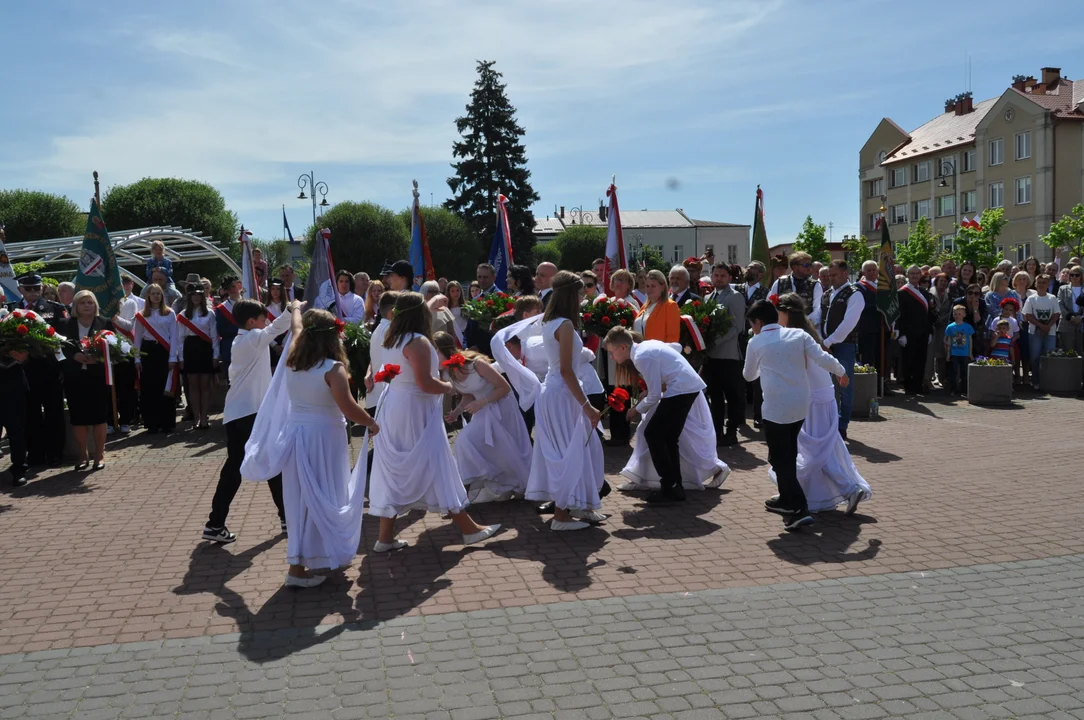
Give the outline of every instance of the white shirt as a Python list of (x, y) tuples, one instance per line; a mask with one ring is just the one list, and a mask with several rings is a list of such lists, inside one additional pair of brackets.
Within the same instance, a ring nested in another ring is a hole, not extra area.
[[(808, 281), (814, 283), (813, 302), (812, 309), (808, 316), (808, 318), (815, 328), (820, 328), (821, 312), (821, 305), (823, 293), (823, 288), (818, 280), (808, 277)], [(772, 285), (769, 292), (769, 297), (772, 295), (778, 295), (778, 288), (779, 280), (777, 279)]]
[[(1032, 315), (1039, 322), (1048, 323), (1060, 315), (1060, 304), (1054, 296), (1048, 293), (1044, 296), (1034, 295), (1028, 297), (1024, 304), (1022, 311), (1025, 316)], [(1033, 335), (1038, 334), (1038, 327), (1033, 323), (1029, 323), (1029, 333)]]
[(812, 361), (830, 373), (840, 377), (846, 374), (843, 366), (830, 354), (821, 349), (809, 334), (802, 330), (771, 324), (763, 327), (760, 333), (754, 336), (748, 344), (743, 375), (748, 382), (760, 377), (763, 395), (762, 416), (764, 420), (779, 424), (789, 424), (803, 421), (808, 412), (810, 389), (806, 366), (808, 361)]
[(346, 295), (340, 296), (338, 301), (342, 317), (345, 322), (352, 323), (359, 323), (363, 322), (365, 311), (365, 304), (361, 297), (349, 291)]
[[(170, 308), (168, 314), (164, 315), (154, 312), (148, 317), (144, 318), (154, 329), (170, 346), (170, 354), (172, 358), (172, 344), (175, 331), (176, 315)], [(142, 321), (134, 321), (134, 337), (133, 344), (136, 349), (141, 350), (144, 342), (157, 342), (153, 335), (147, 330)], [(138, 365), (142, 361), (137, 357), (135, 361)]]
[[(217, 330), (216, 314), (212, 309), (204, 315), (194, 312), (190, 322), (212, 339), (213, 359), (219, 359), (219, 338)], [(171, 351), (170, 362), (183, 362), (183, 347), (186, 337), (197, 336), (185, 326), (180, 319), (181, 313), (177, 313), (178, 319), (174, 327), (174, 333), (171, 343)]]
[(145, 300), (136, 295), (132, 294), (124, 297), (120, 302), (118, 311), (112, 320), (114, 325), (118, 330), (125, 331), (130, 334), (134, 333), (134, 318), (136, 314), (142, 310), (145, 304)]
[[(630, 355), (632, 362), (647, 385), (647, 396), (637, 404), (637, 409), (643, 416), (662, 399), (702, 391), (706, 386), (702, 379), (681, 354), (674, 345), (655, 340), (647, 340), (633, 346)], [(661, 389), (665, 383), (666, 390)]]
[[(835, 344), (845, 341), (849, 334), (856, 328), (865, 305), (863, 294), (856, 290), (848, 299), (845, 314), (843, 320), (833, 333), (824, 339), (823, 344), (827, 349)], [(829, 302), (829, 310), (832, 303), (839, 291), (848, 286), (846, 284), (832, 291)], [(826, 333), (827, 327), (821, 327), (822, 334)], [(828, 318), (824, 318), (825, 324)]]
[[(370, 339), (370, 366), (369, 375), (374, 375), (381, 370), (384, 364), (383, 355), (386, 351), (383, 345), (387, 330), (390, 325), (388, 320), (382, 318), (372, 332)], [(387, 387), (387, 383), (374, 383), (374, 391), (366, 395), (366, 408), (376, 408)]]
[(291, 313), (284, 312), (264, 329), (245, 330), (240, 328), (232, 344), (231, 361), (228, 372), (230, 385), (227, 393), (223, 415), (223, 424), (256, 414), (271, 382), (270, 347), (276, 338), (291, 328)]

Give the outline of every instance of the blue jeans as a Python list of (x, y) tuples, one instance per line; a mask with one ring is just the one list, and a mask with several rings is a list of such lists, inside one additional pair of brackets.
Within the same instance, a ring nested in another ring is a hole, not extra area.
[(852, 414), (854, 391), (853, 386), (856, 357), (856, 345), (852, 343), (837, 343), (830, 348), (831, 353), (845, 369), (850, 382), (846, 388), (839, 388), (840, 398), (839, 431), (846, 431)]
[(1029, 335), (1028, 342), (1028, 347), (1031, 364), (1031, 374), (1033, 387), (1038, 388), (1040, 380), (1040, 358), (1044, 353), (1052, 351), (1056, 348), (1056, 334), (1053, 330), (1044, 336), (1037, 333)]

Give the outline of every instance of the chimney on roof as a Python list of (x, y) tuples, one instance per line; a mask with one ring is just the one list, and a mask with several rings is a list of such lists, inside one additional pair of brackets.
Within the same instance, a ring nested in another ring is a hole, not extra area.
[(962, 115), (967, 114), (973, 111), (973, 100), (971, 95), (967, 93), (967, 96), (961, 99), (958, 114)]
[(1017, 90), (1022, 92), (1024, 91), (1027, 78), (1023, 75), (1014, 75), (1012, 82), (1012, 87)]
[(958, 103), (957, 98), (950, 98), (945, 100), (945, 113), (952, 112), (956, 110)]
[(607, 208), (600, 199), (599, 204), (599, 208), (598, 215), (600, 222), (604, 223), (607, 222)]
[(1061, 68), (1045, 67), (1041, 69), (1042, 80), (1042, 84), (1048, 88), (1052, 87), (1057, 85), (1061, 78)]
[(560, 206), (559, 216), (561, 220), (564, 220), (565, 216), (565, 206)]
[(1036, 79), (1032, 76), (1028, 76), (1024, 82), (1025, 87), (1024, 88), (1024, 92), (1031, 92), (1033, 87), (1037, 85)]

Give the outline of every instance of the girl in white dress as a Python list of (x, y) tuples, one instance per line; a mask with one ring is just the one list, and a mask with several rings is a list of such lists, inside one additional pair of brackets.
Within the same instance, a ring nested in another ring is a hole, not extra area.
[(380, 431), (376, 423), (352, 398), (337, 318), (323, 310), (309, 310), (303, 316), (294, 310), (291, 337), (295, 338), (261, 405), (241, 468), (244, 478), (263, 481), (281, 472), (287, 532), (288, 587), (313, 587), (323, 582), (326, 576), (311, 574), (312, 569), (335, 569), (347, 566), (355, 557), (360, 541), (366, 480), (364, 457), (351, 472), (345, 419), (367, 427), (373, 435)]
[(398, 367), (398, 374), (390, 378), (378, 412), (384, 431), (374, 441), (374, 457), (369, 493), (369, 514), (380, 518), (379, 538), (373, 550), (383, 552), (405, 547), (407, 543), (394, 537), (394, 521), (398, 515), (417, 508), (449, 516), (462, 533), (465, 545), (485, 540), (497, 532), (499, 525), (480, 526), (465, 511), (468, 501), (462, 478), (456, 466), (444, 426), (442, 397), (453, 392), (452, 384), (441, 380), (439, 362), (430, 338), (430, 314), (421, 294), (403, 291), (395, 303), (395, 314), (387, 330), (383, 343), (382, 363)]
[[(831, 510), (843, 503), (847, 503), (846, 514), (853, 514), (861, 501), (871, 498), (871, 490), (867, 481), (860, 475), (838, 430), (838, 409), (831, 375), (819, 366), (809, 365), (806, 370), (810, 387), (810, 406), (798, 439), (797, 478), (807, 498), (809, 510), (814, 512)], [(785, 327), (804, 329), (819, 342), (820, 338), (806, 316), (804, 302), (798, 294), (788, 293), (778, 299), (779, 324)], [(770, 478), (775, 481), (774, 471), (769, 471)]]
[(454, 338), (446, 332), (434, 335), (434, 343), (443, 363), (451, 363), (444, 372), (461, 398), (460, 404), (445, 417), (446, 422), (453, 423), (465, 412), (472, 416), (456, 437), (453, 454), (464, 484), (469, 486), (468, 497), (472, 503), (509, 500), (514, 494), (522, 496), (526, 489), (532, 453), (532, 447), (525, 423), (507, 381), (484, 355), (468, 350), (457, 350)]

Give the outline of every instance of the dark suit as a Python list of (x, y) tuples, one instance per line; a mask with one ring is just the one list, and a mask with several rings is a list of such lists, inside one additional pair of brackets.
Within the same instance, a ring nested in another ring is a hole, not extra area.
[(675, 301), (679, 308), (687, 302), (691, 300), (701, 300), (702, 298), (692, 290), (691, 286), (681, 294), (670, 292), (671, 299)]
[[(753, 406), (753, 418), (756, 422), (760, 422), (762, 418), (761, 412), (763, 397), (759, 378), (751, 382), (746, 382), (746, 403)], [(748, 283), (742, 283), (733, 286), (735, 291), (740, 293), (745, 300), (747, 310), (757, 302), (768, 299), (770, 287), (760, 282), (750, 295), (748, 291)], [(744, 330), (739, 335), (739, 347), (742, 359), (744, 359), (749, 340), (750, 322), (746, 319)]]
[(24, 365), (9, 357), (0, 358), (0, 428), (6, 430), (10, 448), (12, 464), (10, 471), (14, 480), (18, 480), (25, 476), (27, 469), (26, 423), (26, 410), (29, 387), (24, 369)]
[(305, 287), (296, 285), (291, 288), (285, 289), (289, 300), (305, 301), (304, 300)]
[(887, 343), (891, 337), (884, 322), (884, 315), (878, 310), (876, 290), (861, 281), (855, 284), (863, 298), (865, 304), (857, 326), (858, 356), (861, 362), (876, 367), (879, 378), (879, 389), (883, 381), (883, 343)]
[[(61, 461), (66, 438), (63, 415), (64, 399), (59, 362), (53, 357), (36, 358), (31, 357), (23, 367), (29, 387), (25, 408), (27, 459), (31, 466)], [(30, 309), (37, 313), (59, 333), (63, 335), (68, 312), (63, 305), (40, 298), (33, 306), (29, 306), (23, 301), (8, 304), (8, 310)]]
[[(925, 289), (908, 286), (898, 292), (900, 314), (896, 326), (901, 338), (906, 338), (906, 345), (901, 348), (901, 359), (905, 390), (909, 394), (920, 394), (924, 380), (927, 350), (929, 339), (937, 319), (937, 312), (933, 296)], [(925, 301), (924, 305), (911, 291), (921, 294)]]

